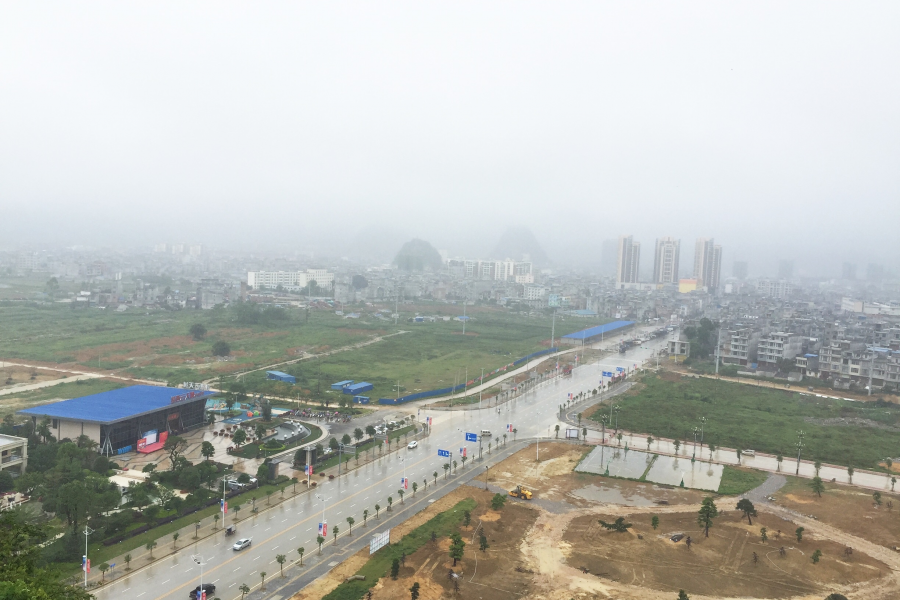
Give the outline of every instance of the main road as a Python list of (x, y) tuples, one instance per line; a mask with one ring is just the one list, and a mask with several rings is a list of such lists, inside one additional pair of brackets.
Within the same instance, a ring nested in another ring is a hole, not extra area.
[[(285, 554), (289, 564), (298, 558), (297, 548), (305, 547), (304, 570), (307, 562), (317, 560), (318, 523), (324, 519), (330, 525), (323, 560), (328, 560), (328, 546), (333, 544), (333, 526), (340, 526), (340, 539), (348, 532), (347, 516), (355, 519), (355, 530), (363, 523), (363, 510), (368, 510), (370, 521), (375, 515), (375, 504), (380, 504), (384, 520), (389, 495), (398, 506), (401, 478), (406, 477), (411, 481), (406, 498), (412, 497), (412, 482), (417, 482), (421, 494), (427, 479), (429, 490), (435, 491), (434, 472), (438, 473), (437, 489), (441, 495), (454, 487), (452, 478), (445, 485), (443, 464), (456, 460), (462, 470), (459, 449), (466, 446), (468, 457), (478, 457), (478, 442), (465, 442), (465, 432), (491, 431), (493, 440), (501, 439), (510, 423), (519, 436), (529, 438), (552, 437), (555, 424), (565, 427), (558, 419), (558, 405), (565, 403), (569, 393), (587, 392), (599, 386), (601, 372), (639, 365), (666, 342), (657, 339), (623, 355), (615, 355), (575, 369), (571, 377), (558, 378), (496, 408), (449, 411), (423, 411), (418, 418), (433, 417), (432, 434), (421, 440), (418, 448), (394, 452), (331, 481), (319, 481), (317, 487), (269, 510), (261, 502), (259, 514), (239, 522), (237, 535), (227, 538), (221, 532), (185, 547), (175, 554), (138, 569), (95, 591), (97, 599), (184, 600), (201, 581), (201, 569), (191, 557), (202, 557), (202, 582), (216, 584), (216, 595), (224, 600), (241, 598), (239, 587), (244, 583), (254, 590), (259, 589), (263, 570), (269, 579), (280, 574), (275, 556)], [(252, 538), (252, 546), (242, 551), (233, 551), (231, 547), (235, 539)], [(301, 573), (295, 566), (285, 572), (291, 578)], [(451, 458), (439, 457), (438, 450), (450, 450)], [(337, 565), (333, 558), (326, 566)]]

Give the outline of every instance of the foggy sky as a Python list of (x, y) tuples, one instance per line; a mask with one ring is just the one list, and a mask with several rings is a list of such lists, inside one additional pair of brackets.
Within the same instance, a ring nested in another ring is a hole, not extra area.
[(359, 236), (383, 235), (398, 246), (414, 235), (461, 255), (488, 252), (507, 226), (530, 226), (554, 261), (599, 259), (601, 241), (624, 232), (643, 242), (642, 262), (651, 261), (654, 237), (670, 235), (683, 239), (682, 263), (691, 258), (695, 236), (711, 236), (725, 247), (724, 272), (734, 260), (748, 260), (754, 273), (782, 258), (795, 259), (799, 273), (837, 275), (844, 260), (899, 266), (895, 228), (900, 216), (900, 18), (900, 2), (663, 2), (242, 3), (218, 2), (3, 3), (0, 16), (0, 247), (22, 243), (147, 244), (195, 239), (217, 247), (343, 250)]

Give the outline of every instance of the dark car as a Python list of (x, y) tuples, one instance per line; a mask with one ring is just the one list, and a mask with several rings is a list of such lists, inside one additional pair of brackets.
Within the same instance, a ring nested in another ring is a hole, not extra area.
[[(202, 588), (206, 593), (208, 600), (212, 600), (212, 594), (214, 594), (216, 587), (213, 583), (202, 584)], [(197, 586), (196, 588), (190, 591), (189, 596), (190, 600), (196, 600), (200, 595), (201, 586)]]

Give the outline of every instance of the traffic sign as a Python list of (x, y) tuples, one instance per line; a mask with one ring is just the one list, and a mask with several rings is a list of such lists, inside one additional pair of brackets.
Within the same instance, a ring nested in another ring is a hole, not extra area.
[(444, 450), (438, 449), (438, 456), (441, 457), (445, 457), (449, 458), (451, 454), (449, 450)]
[(468, 442), (477, 442), (477, 434), (473, 433), (466, 432), (465, 435), (465, 441)]

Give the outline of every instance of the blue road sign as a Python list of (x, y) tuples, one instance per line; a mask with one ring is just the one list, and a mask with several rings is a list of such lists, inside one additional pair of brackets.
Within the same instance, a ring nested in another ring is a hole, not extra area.
[(619, 372), (624, 372), (625, 370), (625, 368), (621, 367), (616, 367), (616, 370)]
[(451, 454), (449, 450), (443, 450), (439, 449), (438, 452), (438, 456), (441, 457), (450, 457)]
[(603, 371), (602, 374), (603, 377), (609, 377), (609, 378), (613, 377), (613, 372)]
[(466, 432), (465, 435), (465, 441), (468, 442), (476, 442), (477, 440), (477, 434), (473, 433)]

